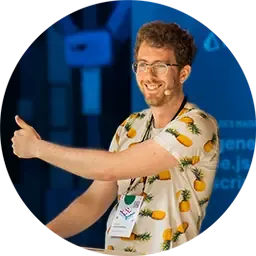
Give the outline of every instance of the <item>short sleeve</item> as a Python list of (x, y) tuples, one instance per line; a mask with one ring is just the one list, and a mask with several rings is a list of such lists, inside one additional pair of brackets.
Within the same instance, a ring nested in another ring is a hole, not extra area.
[(119, 147), (120, 135), (122, 127), (120, 125), (116, 130), (116, 131), (111, 141), (109, 148), (109, 152), (117, 152)]
[[(218, 162), (219, 152), (219, 139), (217, 122), (212, 118), (206, 115), (199, 115), (201, 114), (191, 112), (175, 120), (166, 126), (154, 139), (176, 158), (179, 163), (174, 174), (177, 177), (181, 175), (184, 179), (177, 178), (175, 186), (176, 194), (180, 191), (187, 191), (186, 197), (190, 199), (192, 195), (195, 195), (194, 199), (197, 200), (198, 204), (195, 208), (200, 207), (201, 213), (197, 215), (196, 209), (194, 219), (198, 221), (198, 229), (206, 213), (207, 206), (212, 194), (214, 181)], [(189, 186), (187, 182), (191, 183)]]
[[(130, 114), (130, 116), (125, 119), (119, 126), (116, 130), (116, 131), (114, 135), (110, 144), (109, 150), (110, 152), (114, 152), (121, 151), (125, 142), (126, 139), (127, 141), (127, 137), (126, 135), (128, 131), (128, 139), (132, 138), (137, 134), (136, 130), (130, 128), (135, 125), (134, 124), (136, 120), (142, 122), (144, 119), (147, 113), (146, 111), (141, 111), (143, 112), (138, 112)], [(134, 133), (131, 135), (135, 135), (129, 137), (129, 130), (133, 131)]]
[(117, 152), (119, 149), (120, 143), (121, 138), (122, 140), (122, 136), (125, 131), (125, 126), (129, 120), (133, 115), (135, 115), (136, 114), (132, 114), (127, 118), (118, 126), (110, 144), (109, 151), (112, 152)]
[(195, 156), (201, 157), (199, 159), (211, 158), (216, 151), (218, 146), (217, 124), (212, 118), (206, 115), (201, 115), (197, 111), (192, 111), (188, 113), (188, 114), (178, 118), (168, 124), (154, 139), (177, 159), (180, 164), (183, 158), (191, 158)]
[(179, 174), (181, 175), (185, 174), (182, 180), (187, 179), (191, 186), (187, 187), (187, 182), (178, 185), (182, 189), (189, 189), (193, 187), (193, 192), (201, 208), (203, 213), (201, 217), (202, 219), (205, 213), (205, 209), (211, 195), (219, 156), (219, 145), (218, 126), (216, 120), (211, 116), (199, 111), (192, 111), (176, 119), (167, 125), (154, 139), (177, 159), (178, 163)]

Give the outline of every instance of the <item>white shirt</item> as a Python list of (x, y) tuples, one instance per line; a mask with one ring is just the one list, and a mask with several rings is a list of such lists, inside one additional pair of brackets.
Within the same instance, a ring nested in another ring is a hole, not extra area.
[[(211, 195), (218, 162), (219, 152), (219, 143), (217, 122), (214, 118), (191, 103), (186, 103), (183, 109), (176, 118), (161, 129), (152, 128), (151, 137), (173, 155), (179, 161), (179, 166), (168, 170), (164, 170), (156, 176), (151, 176), (147, 178), (144, 194), (145, 198), (141, 208), (140, 213), (131, 236), (129, 239), (119, 238), (109, 236), (108, 232), (117, 208), (116, 205), (110, 214), (107, 224), (105, 247), (107, 249), (119, 251), (129, 251), (138, 252), (144, 254), (152, 254), (178, 246), (195, 237), (199, 234), (201, 225), (206, 213), (206, 209)], [(129, 116), (118, 128), (110, 146), (110, 152), (122, 151), (128, 148), (131, 144), (135, 144), (141, 141), (152, 114), (151, 109), (147, 109)], [(138, 177), (133, 184), (132, 189), (128, 194), (133, 195), (141, 195), (143, 186), (142, 178)], [(120, 180), (118, 183), (118, 195), (126, 193), (131, 180)]]

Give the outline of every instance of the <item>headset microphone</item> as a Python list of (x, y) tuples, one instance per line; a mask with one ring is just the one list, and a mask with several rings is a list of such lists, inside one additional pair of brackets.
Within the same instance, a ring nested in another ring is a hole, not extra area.
[(164, 94), (167, 96), (171, 94), (171, 90), (166, 90), (165, 89)]

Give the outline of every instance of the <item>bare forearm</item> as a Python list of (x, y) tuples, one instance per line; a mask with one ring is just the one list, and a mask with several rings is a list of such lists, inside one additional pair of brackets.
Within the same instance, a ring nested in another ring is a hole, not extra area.
[(79, 197), (66, 209), (54, 219), (46, 225), (48, 228), (58, 235), (63, 238), (68, 238), (73, 236), (81, 232), (89, 227), (95, 223), (104, 213), (106, 209), (102, 209), (98, 204), (96, 207), (95, 203), (91, 202), (90, 198), (83, 198), (82, 201)]
[(74, 202), (66, 209), (59, 215), (49, 223), (48, 222), (47, 227), (55, 233), (63, 238), (67, 238), (75, 235), (79, 233), (88, 227), (93, 223), (93, 215), (91, 214), (86, 215), (85, 212), (86, 208), (83, 204), (79, 204), (79, 200), (78, 200)]
[(117, 191), (118, 187), (116, 182), (110, 182), (94, 181), (87, 191), (80, 196), (68, 207), (58, 216), (47, 225), (47, 227), (60, 236), (64, 238), (67, 238), (77, 234), (86, 229), (96, 222), (107, 210), (116, 198), (117, 196)]
[(113, 164), (111, 162), (114, 154), (110, 152), (102, 150), (78, 149), (65, 147), (57, 145), (42, 140), (39, 141), (37, 157), (42, 160), (60, 168), (77, 175), (88, 179), (99, 180), (111, 180), (111, 167)]

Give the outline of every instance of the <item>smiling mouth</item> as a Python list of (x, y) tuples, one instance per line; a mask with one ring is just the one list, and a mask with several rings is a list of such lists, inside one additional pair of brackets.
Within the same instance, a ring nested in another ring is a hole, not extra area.
[(153, 91), (159, 89), (162, 85), (163, 84), (156, 85), (152, 85), (144, 84), (149, 91)]

